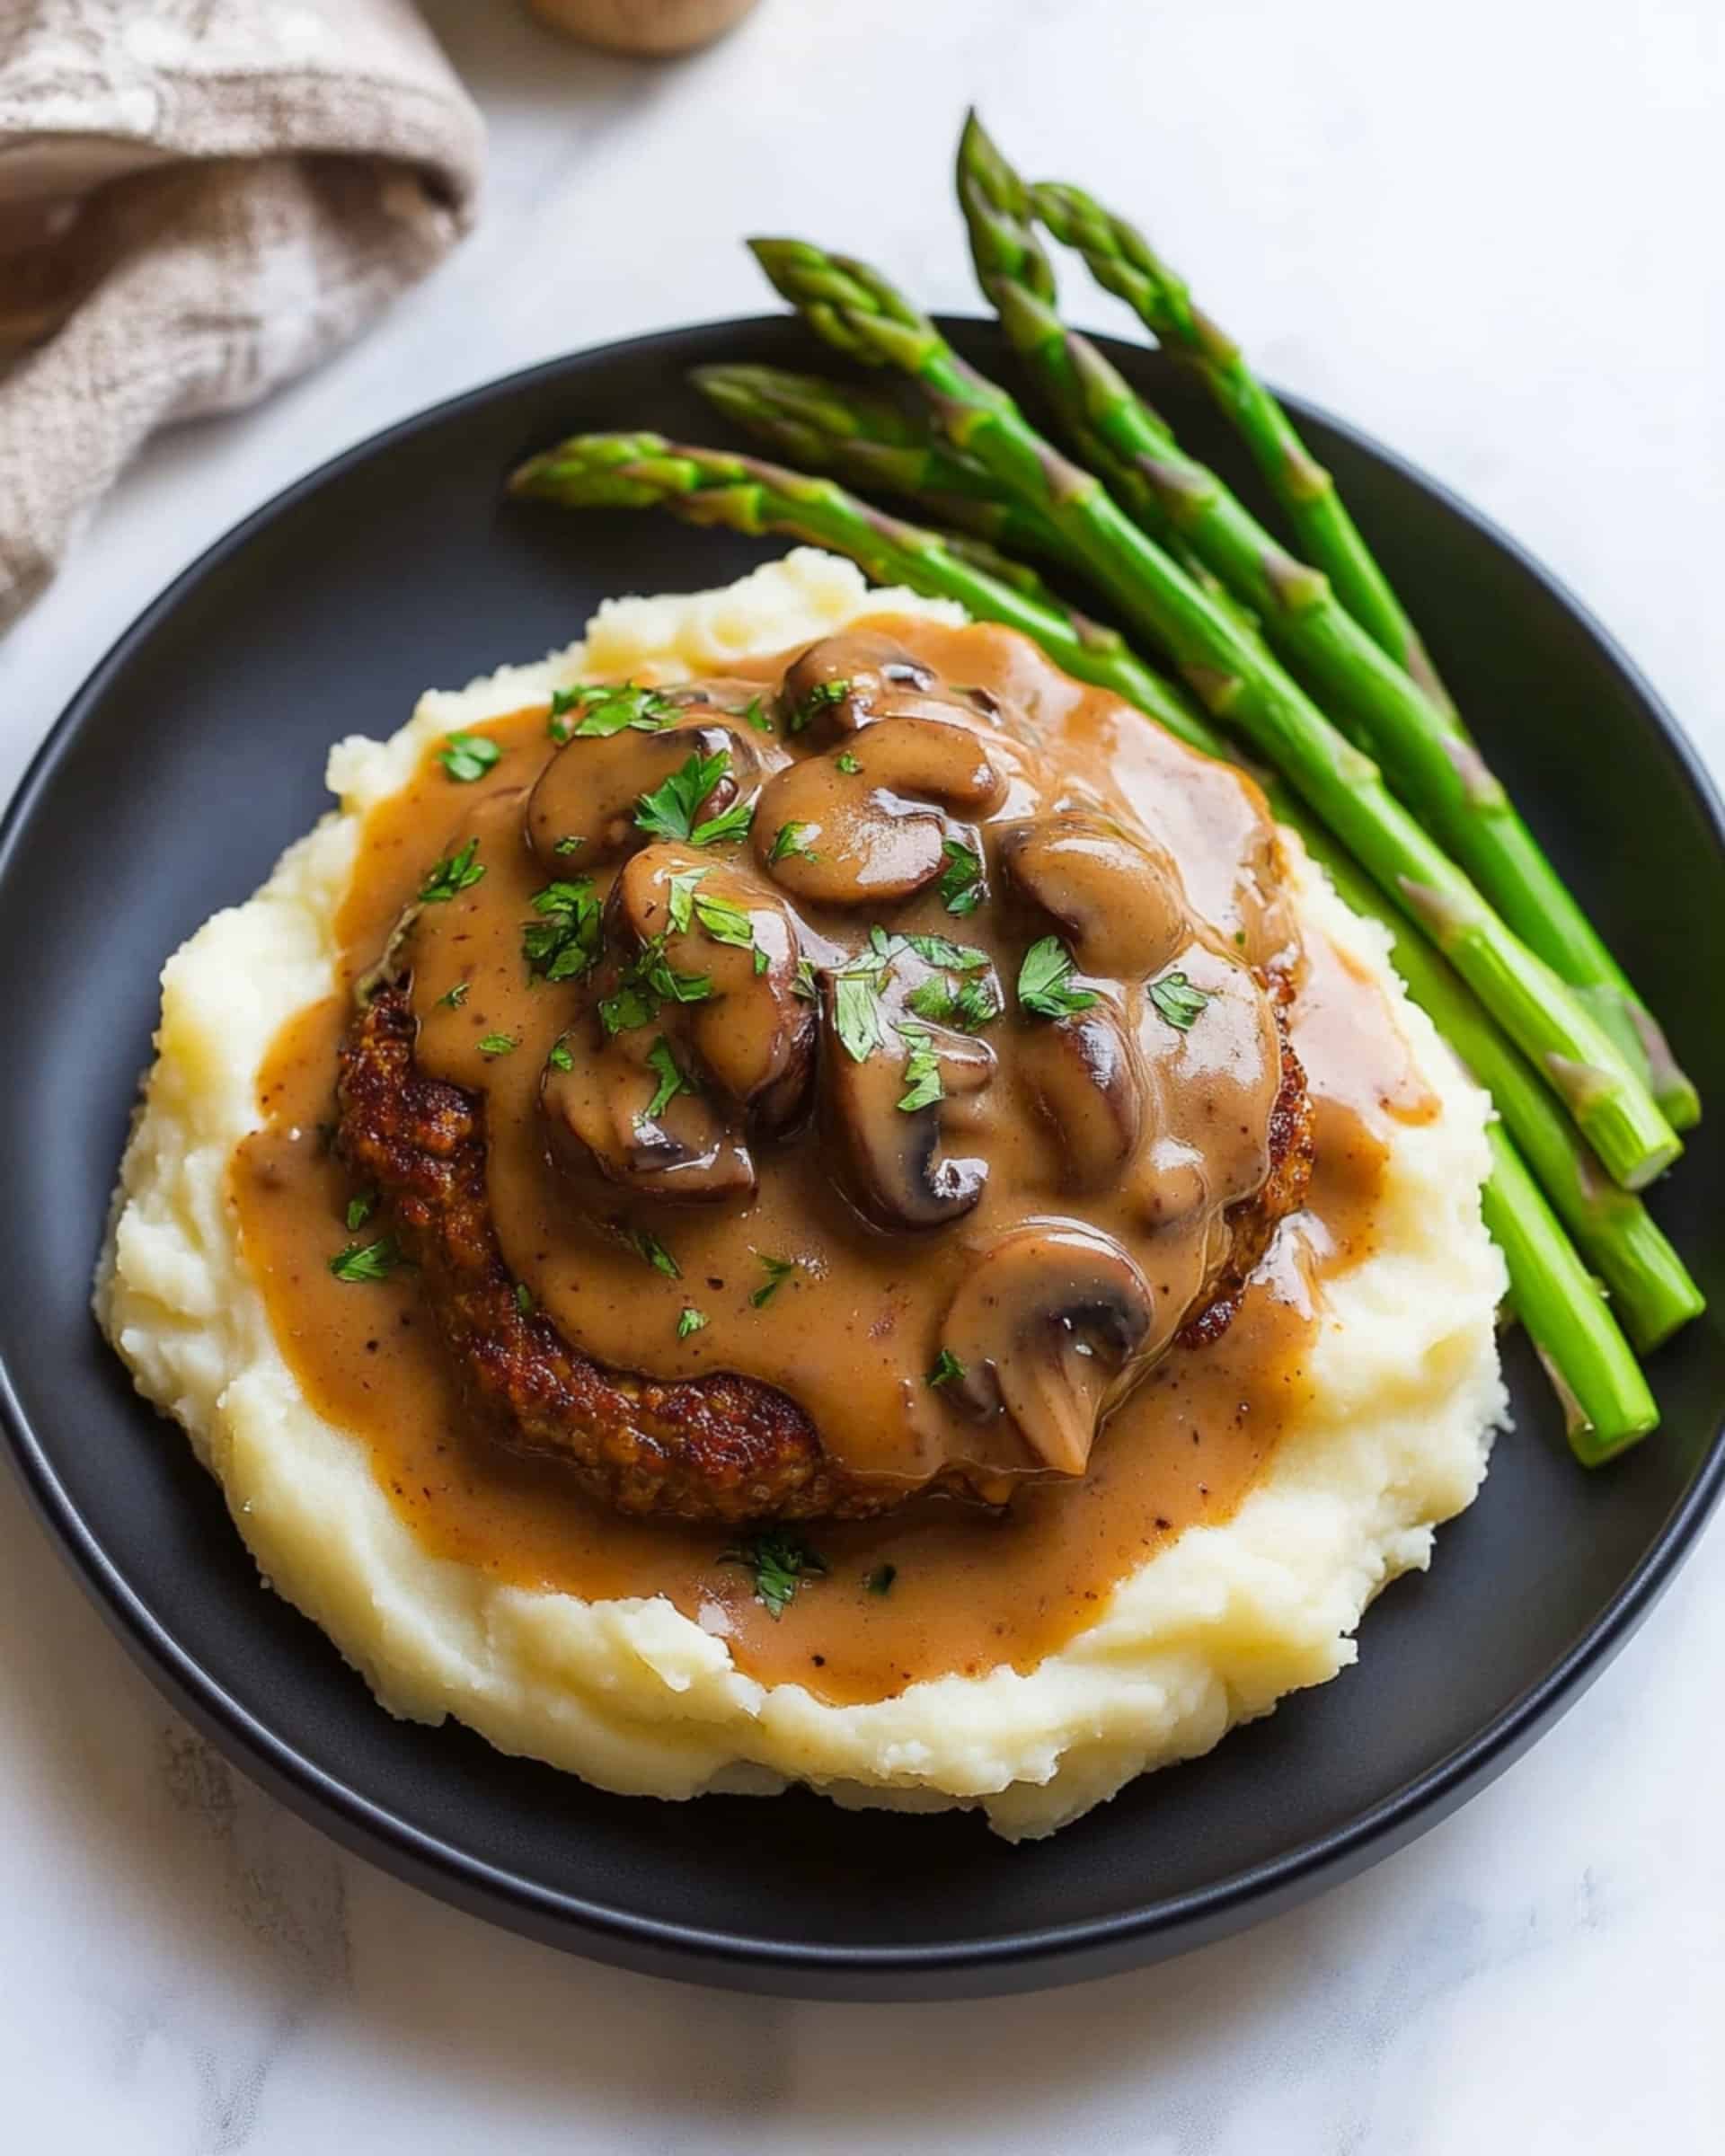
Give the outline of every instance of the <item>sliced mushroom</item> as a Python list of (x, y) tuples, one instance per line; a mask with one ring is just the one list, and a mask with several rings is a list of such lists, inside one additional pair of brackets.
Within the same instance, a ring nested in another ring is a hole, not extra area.
[[(635, 854), (619, 873), (607, 906), (607, 927), (629, 955), (661, 941), (664, 961), (677, 976), (707, 981), (710, 991), (696, 1001), (662, 1003), (654, 1022), (707, 1089), (749, 1113), (756, 1128), (776, 1133), (796, 1118), (806, 1104), (814, 1056), (814, 1011), (796, 991), (801, 947), (796, 920), (781, 895), (740, 863), (699, 850), (662, 843)], [(683, 904), (676, 904), (679, 879), (683, 887)]]
[[(604, 915), (604, 959), (588, 988), (589, 1021), (571, 1034), (571, 1068), (548, 1068), (540, 1096), (554, 1156), (572, 1174), (592, 1174), (644, 1195), (710, 1203), (753, 1194), (756, 1180), (749, 1138), (783, 1131), (806, 1110), (813, 1074), (815, 1014), (795, 992), (800, 951), (795, 923), (782, 898), (747, 870), (700, 849), (663, 843), (645, 847), (626, 862), (613, 884)], [(678, 1082), (655, 1115), (668, 1076)]]
[(1061, 924), (1082, 970), (1136, 983), (1160, 970), (1190, 937), (1189, 912), (1177, 866), (1162, 850), (1098, 813), (1075, 808), (1003, 827), (1000, 841), (1001, 865), (1010, 883)]
[(1075, 1223), (1031, 1223), (1009, 1232), (986, 1253), (953, 1297), (941, 1336), (941, 1348), (961, 1366), (945, 1392), (979, 1415), (1006, 1414), (1032, 1454), (1049, 1470), (1073, 1477), (1084, 1472), (1100, 1418), (1150, 1338), (1154, 1305), (1149, 1284), (1128, 1253), (1109, 1236)]
[[(859, 1060), (847, 1043), (840, 1021), (840, 975), (829, 973), (821, 977), (820, 1063), (823, 1111), (847, 1195), (865, 1218), (884, 1228), (923, 1230), (946, 1225), (973, 1209), (988, 1176), (986, 1159), (944, 1153), (942, 1147), (950, 1103), (967, 1109), (994, 1078), (996, 1059), (985, 1043), (906, 1015), (900, 1004), (880, 1001), (881, 1040)], [(925, 1107), (907, 1109), (899, 1105), (913, 1091), (914, 1074), (907, 1070), (915, 1048), (933, 1055), (938, 1066), (942, 1095)]]
[(726, 757), (722, 773), (693, 809), (696, 823), (718, 815), (760, 785), (762, 758), (753, 741), (734, 727), (694, 720), (651, 732), (626, 729), (607, 738), (575, 738), (544, 767), (529, 797), (526, 824), (530, 844), (540, 863), (555, 875), (583, 871), (647, 844), (650, 835), (636, 821), (639, 800), (680, 770), (692, 758)]
[(694, 1092), (679, 1092), (656, 1118), (648, 1114), (659, 1078), (630, 1040), (620, 1036), (577, 1057), (571, 1071), (548, 1066), (542, 1087), (541, 1104), (553, 1158), (578, 1179), (590, 1175), (635, 1193), (673, 1201), (714, 1203), (752, 1195), (757, 1180), (750, 1151), (708, 1100)]
[(1014, 1044), (1026, 1082), (1053, 1129), (1064, 1182), (1072, 1190), (1091, 1191), (1116, 1186), (1138, 1151), (1145, 1127), (1147, 1085), (1138, 1048), (1112, 1005), (1103, 1001), (1084, 1012), (1026, 1029)]
[(762, 792), (752, 832), (756, 856), (783, 887), (805, 901), (838, 906), (877, 904), (907, 897), (940, 875), (950, 826), (943, 808), (981, 816), (1000, 802), (1005, 783), (979, 734), (967, 726), (932, 718), (881, 720), (841, 753), (810, 757), (781, 770)]
[(933, 690), (937, 676), (891, 639), (872, 631), (858, 630), (838, 633), (810, 645), (786, 668), (781, 686), (780, 705), (785, 729), (793, 734), (810, 730), (818, 739), (841, 738), (865, 725), (901, 693)]

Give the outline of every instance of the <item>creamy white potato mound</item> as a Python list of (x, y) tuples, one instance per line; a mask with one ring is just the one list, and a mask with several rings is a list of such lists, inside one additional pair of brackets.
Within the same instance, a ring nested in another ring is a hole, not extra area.
[(363, 1442), (314, 1413), (296, 1388), (241, 1254), (224, 1183), (234, 1146), (258, 1126), (257, 1073), (282, 1021), (332, 992), (337, 950), (332, 924), (351, 873), (363, 813), (407, 781), (434, 738), (511, 711), (588, 674), (686, 679), (753, 652), (793, 647), (881, 610), (963, 620), (957, 607), (869, 589), (851, 564), (804, 549), (714, 593), (607, 602), (579, 642), (535, 666), (506, 668), (459, 693), (431, 693), (388, 743), (349, 738), (329, 758), (339, 808), (288, 851), (259, 894), (207, 923), (164, 968), (157, 1058), (125, 1161), (115, 1227), (96, 1289), (98, 1315), (145, 1395), (185, 1427), (270, 1585), (322, 1626), (393, 1713), (432, 1722), (454, 1714), (504, 1751), (536, 1756), (613, 1790), (681, 1799), (714, 1789), (769, 1793), (802, 1780), (846, 1805), (978, 1806), (1010, 1839), (1049, 1833), (1146, 1771), (1208, 1751), (1228, 1728), (1349, 1666), (1365, 1605), (1392, 1577), (1429, 1562), (1435, 1525), (1471, 1503), (1506, 1408), (1493, 1330), (1504, 1270), (1479, 1215), (1488, 1106), (1394, 982), (1381, 931), (1350, 915), (1291, 841), (1304, 915), (1379, 977), (1442, 1114), (1401, 1133), (1383, 1185), (1377, 1254), (1327, 1285), (1308, 1412), (1288, 1428), (1264, 1478), (1225, 1525), (1190, 1531), (1119, 1586), (1100, 1619), (1026, 1674), (945, 1675), (872, 1704), (831, 1707), (792, 1683), (765, 1687), (734, 1668), (726, 1645), (659, 1597), (598, 1602), (499, 1585), (477, 1570), (428, 1554), (374, 1480)]

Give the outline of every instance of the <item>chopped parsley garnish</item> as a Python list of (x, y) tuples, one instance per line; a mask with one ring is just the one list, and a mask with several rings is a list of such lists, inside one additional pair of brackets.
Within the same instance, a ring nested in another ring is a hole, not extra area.
[(560, 1038), (553, 1046), (547, 1056), (547, 1064), (551, 1067), (562, 1072), (573, 1071), (574, 1065), (573, 1057), (565, 1039)]
[(647, 1120), (655, 1120), (677, 1093), (688, 1087), (689, 1082), (677, 1063), (668, 1042), (661, 1034), (655, 1041), (646, 1058), (649, 1066), (657, 1075), (658, 1082), (646, 1112)]
[(438, 753), (438, 758), (447, 776), (456, 782), (467, 783), (476, 782), (495, 766), (502, 753), (500, 745), (490, 737), (458, 731), (447, 735)]
[(871, 968), (866, 971), (848, 970), (833, 977), (834, 1025), (843, 1045), (854, 1060), (860, 1063), (889, 1045), (889, 1036), (879, 993), (880, 972)]
[[(561, 744), (573, 738), (607, 738), (627, 729), (653, 733), (676, 721), (681, 707), (658, 692), (629, 683), (619, 685), (590, 685), (553, 692), (547, 730), (551, 738)], [(568, 722), (571, 713), (581, 714), (572, 726)]]
[(757, 694), (740, 714), (752, 729), (771, 735), (775, 730), (774, 719), (765, 707), (763, 698)]
[(1147, 992), (1153, 1006), (1167, 1023), (1183, 1032), (1189, 1030), (1211, 998), (1209, 994), (1194, 986), (1183, 972), (1176, 971), (1149, 984)]
[(792, 708), (788, 718), (788, 730), (793, 735), (803, 732), (821, 711), (844, 701), (850, 692), (851, 685), (847, 678), (816, 684)]
[(961, 944), (943, 936), (910, 933), (904, 936), (903, 941), (928, 964), (951, 970), (965, 972), (985, 969), (989, 962), (987, 954), (978, 948)]
[(818, 1001), (818, 991), (812, 962), (806, 958), (799, 958), (792, 983), (792, 993), (802, 1000), (811, 1003)]
[(373, 1283), (384, 1280), (403, 1261), (393, 1237), (386, 1235), (367, 1244), (350, 1243), (341, 1252), (328, 1261), (330, 1272), (340, 1281), (349, 1284)]
[(948, 913), (963, 916), (976, 911), (985, 896), (980, 857), (972, 848), (950, 838), (943, 843), (942, 852), (946, 864), (938, 881), (937, 891)]
[(579, 851), (585, 842), (584, 837), (577, 833), (561, 836), (556, 842), (553, 850), (559, 856), (570, 856)]
[(657, 1237), (647, 1232), (624, 1229), (624, 1238), (641, 1258), (654, 1269), (666, 1277), (673, 1279), (681, 1277), (680, 1267), (667, 1248)]
[(898, 1109), (907, 1113), (920, 1111), (942, 1099), (943, 1089), (938, 1056), (925, 1029), (901, 1024), (897, 1029), (907, 1050), (902, 1074), (907, 1090), (896, 1104)]
[(588, 878), (553, 880), (534, 895), (531, 903), (540, 919), (523, 925), (522, 951), (530, 973), (554, 984), (581, 976), (597, 962), (600, 949), (601, 907)]
[(708, 1325), (709, 1320), (707, 1313), (694, 1306), (685, 1306), (679, 1314), (677, 1323), (677, 1338), (683, 1340)]
[(836, 769), (845, 775), (854, 775), (861, 772), (862, 767), (857, 757), (847, 750), (840, 754), (836, 760)]
[(791, 1528), (765, 1527), (741, 1544), (722, 1553), (720, 1563), (742, 1565), (753, 1572), (756, 1595), (774, 1620), (779, 1619), (808, 1577), (824, 1577), (829, 1568)]
[(805, 844), (801, 835), (815, 827), (807, 822), (792, 820), (779, 826), (767, 858), (769, 866), (787, 858), (804, 858), (813, 862), (819, 856)]
[(470, 991), (470, 984), (464, 980), (455, 983), (437, 1002), (439, 1006), (458, 1009), (464, 1002)]
[(947, 1348), (942, 1347), (925, 1380), (930, 1387), (937, 1389), (948, 1384), (963, 1379), (967, 1374), (967, 1365)]
[(478, 841), (474, 836), (455, 853), (438, 860), (428, 875), (420, 890), (420, 900), (426, 903), (448, 901), (482, 879), (486, 873), (485, 866), (475, 861)]
[[(737, 948), (754, 949), (753, 924), (748, 912), (727, 900), (698, 893), (695, 888), (710, 870), (703, 867), (675, 873), (669, 879), (668, 915), (673, 930), (685, 933), (695, 920), (716, 941)], [(765, 970), (763, 962), (756, 970)]]
[(366, 1190), (357, 1194), (350, 1199), (345, 1210), (345, 1224), (350, 1232), (357, 1232), (371, 1216), (377, 1204), (376, 1191)]
[(614, 1035), (650, 1022), (665, 1002), (691, 1003), (706, 1000), (713, 991), (710, 976), (681, 973), (666, 959), (663, 935), (648, 939), (621, 976), (615, 991), (599, 1001), (599, 1016), (606, 1032)]
[(518, 1283), (513, 1289), (513, 1299), (518, 1311), (523, 1317), (531, 1315), (535, 1306), (534, 1294), (525, 1283)]
[(488, 1057), (498, 1057), (513, 1052), (518, 1044), (514, 1036), (500, 1032), (493, 1032), (482, 1038), (478, 1044), (480, 1052)]
[(663, 783), (639, 797), (634, 819), (639, 828), (653, 837), (685, 841), (699, 846), (733, 842), (746, 835), (753, 818), (753, 803), (739, 800), (716, 816), (697, 823), (697, 809), (730, 770), (730, 752), (722, 749), (709, 757), (694, 752)]
[(889, 1593), (898, 1576), (898, 1568), (890, 1562), (883, 1562), (869, 1572), (865, 1579), (866, 1591), (872, 1595), (884, 1596)]
[(751, 1305), (757, 1309), (764, 1307), (772, 1298), (782, 1285), (796, 1270), (796, 1261), (760, 1253), (760, 1261), (768, 1277), (765, 1282), (753, 1292), (749, 1298)]
[(906, 998), (908, 1005), (918, 1016), (976, 1034), (1001, 1015), (1002, 1004), (992, 979), (964, 978), (955, 984), (945, 976), (921, 982)]
[(1020, 1005), (1028, 1014), (1047, 1019), (1060, 1019), (1092, 1007), (1099, 999), (1095, 993), (1067, 985), (1075, 965), (1071, 952), (1058, 937), (1047, 936), (1031, 946), (1022, 963), (1017, 986)]

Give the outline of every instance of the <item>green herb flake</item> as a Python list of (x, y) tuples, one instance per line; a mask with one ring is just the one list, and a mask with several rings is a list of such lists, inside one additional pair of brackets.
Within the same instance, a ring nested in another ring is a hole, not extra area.
[(515, 1038), (506, 1033), (493, 1032), (482, 1038), (478, 1044), (480, 1053), (491, 1059), (512, 1053), (518, 1045)]
[(453, 899), (462, 891), (478, 883), (486, 874), (485, 866), (475, 860), (479, 840), (474, 836), (455, 853), (438, 860), (420, 887), (419, 897), (423, 903), (447, 902)]
[(579, 689), (553, 689), (551, 696), (546, 728), (547, 737), (559, 745), (565, 744), (571, 738), (572, 729), (567, 722), (567, 715), (578, 703), (580, 694)]
[(757, 1309), (765, 1307), (783, 1283), (796, 1269), (796, 1261), (760, 1253), (760, 1261), (768, 1277), (765, 1283), (751, 1294), (749, 1299), (751, 1305)]
[(677, 1061), (668, 1041), (661, 1034), (655, 1041), (646, 1058), (649, 1066), (657, 1075), (658, 1082), (646, 1112), (646, 1119), (655, 1121), (676, 1095), (688, 1087), (689, 1082)]
[(845, 1048), (858, 1064), (889, 1045), (889, 1035), (878, 990), (879, 974), (872, 969), (868, 971), (848, 970), (833, 978), (833, 1024)]
[(836, 765), (838, 772), (845, 775), (855, 775), (860, 773), (862, 767), (856, 756), (849, 751), (844, 751), (836, 758)]
[(574, 854), (585, 843), (584, 837), (577, 833), (561, 836), (556, 842), (553, 850), (557, 855), (566, 857)]
[(978, 1033), (1002, 1014), (1002, 1004), (993, 980), (966, 978), (955, 983), (944, 976), (921, 982), (907, 996), (907, 1004), (919, 1017), (951, 1025), (968, 1033)]
[(370, 1218), (376, 1208), (377, 1198), (376, 1191), (366, 1190), (357, 1194), (350, 1199), (345, 1210), (345, 1224), (349, 1232), (357, 1232)]
[(712, 994), (712, 983), (709, 976), (682, 973), (671, 966), (665, 954), (665, 938), (661, 935), (648, 939), (620, 978), (615, 991), (599, 1001), (600, 1020), (606, 1032), (613, 1035), (651, 1022), (665, 1002), (686, 1003), (707, 1000)]
[(941, 935), (908, 934), (902, 940), (928, 964), (951, 970), (967, 972), (985, 969), (989, 965), (988, 953), (976, 947), (961, 944)]
[(531, 902), (538, 919), (522, 927), (522, 952), (531, 976), (555, 983), (578, 978), (590, 970), (599, 957), (601, 935), (601, 905), (594, 896), (591, 879), (555, 879), (533, 896)]
[(518, 1312), (524, 1317), (531, 1315), (535, 1308), (535, 1297), (525, 1283), (518, 1283), (513, 1289), (513, 1299)]
[(812, 961), (805, 958), (800, 958), (797, 962), (792, 985), (792, 992), (799, 999), (810, 1003), (818, 1002), (818, 990)]
[(774, 720), (765, 706), (763, 697), (757, 694), (750, 702), (740, 715), (753, 729), (770, 735), (775, 731)]
[(753, 803), (739, 800), (716, 816), (700, 823), (695, 820), (699, 808), (730, 769), (730, 752), (721, 750), (708, 757), (694, 752), (664, 782), (638, 798), (634, 819), (639, 828), (656, 838), (685, 841), (701, 846), (733, 842), (747, 835), (753, 819)]
[(574, 1059), (565, 1039), (560, 1038), (553, 1046), (547, 1056), (547, 1063), (550, 1067), (562, 1072), (571, 1072), (574, 1067)]
[(624, 1238), (641, 1258), (655, 1270), (668, 1277), (675, 1279), (681, 1277), (681, 1268), (668, 1249), (657, 1237), (647, 1232), (624, 1229)]
[(844, 701), (850, 692), (851, 685), (847, 678), (818, 684), (809, 691), (792, 710), (787, 720), (788, 731), (794, 736), (804, 731), (822, 711)]
[(867, 1575), (865, 1580), (866, 1590), (871, 1595), (884, 1596), (889, 1594), (898, 1576), (898, 1568), (890, 1562), (884, 1562), (872, 1568)]
[(805, 844), (801, 834), (817, 827), (805, 821), (792, 820), (779, 826), (767, 858), (769, 866), (789, 858), (803, 858), (814, 862), (820, 857)]
[(938, 879), (937, 889), (946, 911), (955, 915), (967, 915), (978, 908), (985, 896), (981, 859), (974, 849), (951, 838), (943, 843), (942, 852), (946, 865)]
[(482, 778), (497, 764), (502, 753), (500, 745), (490, 737), (458, 731), (447, 736), (438, 752), (438, 759), (447, 775), (456, 782), (471, 783)]
[(897, 1029), (907, 1050), (902, 1074), (907, 1090), (896, 1104), (899, 1110), (908, 1113), (916, 1112), (938, 1102), (944, 1096), (939, 1059), (927, 1032), (921, 1028), (900, 1025)]
[(778, 1620), (809, 1577), (827, 1576), (828, 1566), (793, 1530), (779, 1526), (763, 1529), (740, 1544), (721, 1553), (721, 1564), (739, 1564), (753, 1572), (756, 1595), (774, 1620)]
[(705, 1328), (710, 1321), (707, 1313), (694, 1306), (685, 1306), (679, 1313), (676, 1327), (677, 1339), (681, 1340)]
[(403, 1261), (393, 1237), (385, 1236), (367, 1244), (351, 1243), (328, 1261), (331, 1273), (339, 1280), (347, 1284), (376, 1283), (385, 1280)]
[(1051, 1020), (1063, 1018), (1090, 1008), (1099, 1000), (1095, 993), (1068, 986), (1075, 963), (1072, 954), (1061, 939), (1051, 935), (1039, 940), (1028, 949), (1021, 967), (1017, 986), (1020, 1007), (1030, 1015)]
[(942, 1348), (927, 1374), (926, 1382), (931, 1388), (937, 1389), (963, 1379), (967, 1374), (967, 1365), (946, 1348)]
[(470, 991), (470, 984), (464, 980), (456, 983), (442, 995), (437, 999), (438, 1006), (457, 1009), (464, 1003)]
[(1176, 971), (1149, 984), (1147, 992), (1154, 1008), (1167, 1023), (1182, 1032), (1189, 1031), (1211, 998), (1211, 994), (1194, 986), (1183, 972)]
[(704, 866), (672, 874), (668, 881), (668, 915), (672, 929), (678, 933), (686, 932), (692, 924), (694, 887), (711, 871)]
[(654, 691), (626, 683), (615, 685), (594, 685), (577, 692), (577, 700), (582, 715), (571, 731), (573, 738), (608, 738), (627, 729), (646, 732), (657, 732), (677, 721), (682, 707)]

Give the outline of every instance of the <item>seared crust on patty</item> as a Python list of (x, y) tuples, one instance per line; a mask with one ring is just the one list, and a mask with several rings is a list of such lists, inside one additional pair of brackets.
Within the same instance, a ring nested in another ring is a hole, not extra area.
[[(383, 984), (357, 1014), (341, 1046), (339, 1148), (361, 1179), (386, 1199), (402, 1250), (418, 1266), (428, 1301), (470, 1403), (499, 1440), (517, 1450), (561, 1458), (618, 1512), (721, 1523), (876, 1515), (930, 1489), (974, 1498), (982, 1494), (958, 1464), (916, 1489), (854, 1477), (827, 1454), (808, 1414), (782, 1391), (736, 1373), (670, 1380), (606, 1367), (583, 1353), (540, 1311), (521, 1309), (490, 1218), (482, 1105), (461, 1089), (423, 1074), (414, 1060), (416, 1025), (406, 985)], [(1281, 1083), (1270, 1126), (1272, 1171), (1261, 1190), (1229, 1210), (1230, 1249), (1204, 1311), (1186, 1325), (1184, 1343), (1216, 1338), (1233, 1315), (1241, 1289), (1281, 1218), (1301, 1203), (1312, 1164), (1311, 1118), (1301, 1066), (1284, 1039)]]

